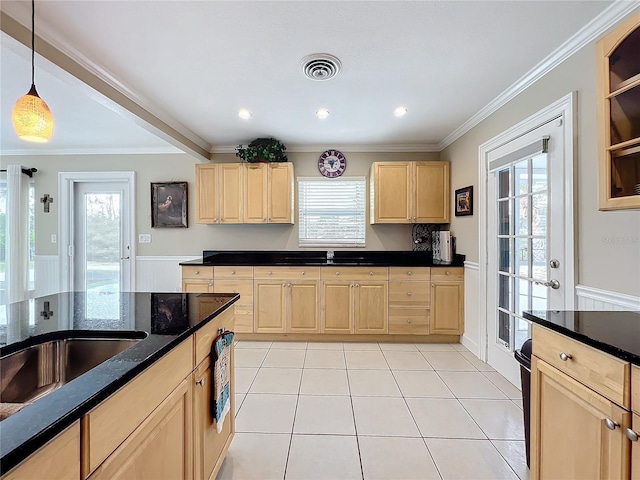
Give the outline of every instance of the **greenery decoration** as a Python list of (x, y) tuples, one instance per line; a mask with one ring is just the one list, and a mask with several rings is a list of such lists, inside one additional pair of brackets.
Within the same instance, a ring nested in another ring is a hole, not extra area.
[(260, 162), (258, 161), (273, 162), (287, 162), (286, 147), (279, 141), (273, 138), (258, 138), (251, 142), (248, 146), (238, 145), (236, 148), (236, 156), (249, 163)]

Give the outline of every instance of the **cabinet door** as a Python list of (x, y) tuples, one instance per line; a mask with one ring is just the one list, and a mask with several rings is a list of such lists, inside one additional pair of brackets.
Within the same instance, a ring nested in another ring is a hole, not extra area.
[[(629, 478), (629, 442), (623, 433), (630, 423), (630, 413), (534, 356), (532, 360), (531, 409), (531, 478), (536, 480), (541, 479), (599, 479), (620, 480)], [(610, 419), (619, 425), (613, 430), (608, 429), (604, 419)]]
[(183, 278), (182, 283), (182, 291), (186, 293), (213, 293), (213, 281), (209, 280)]
[(322, 287), (323, 291), (322, 296), (322, 333), (345, 334), (350, 334), (353, 330), (353, 308), (354, 284), (350, 282), (322, 281)]
[(227, 164), (219, 164), (219, 217), (220, 223), (230, 223), (235, 224), (243, 222), (243, 171), (241, 163), (229, 163)]
[(267, 207), (268, 203), (267, 190), (267, 164), (263, 163), (245, 164), (244, 169), (244, 223), (267, 223)]
[(77, 420), (73, 425), (39, 449), (7, 474), (3, 473), (2, 480), (27, 480), (51, 478), (63, 480), (78, 480), (80, 476), (80, 427)]
[(388, 282), (356, 282), (355, 287), (354, 319), (355, 321), (355, 333), (384, 334), (388, 332)]
[(217, 196), (218, 166), (215, 164), (196, 164), (196, 223), (216, 223), (219, 217), (219, 202)]
[(268, 164), (268, 223), (293, 223), (293, 164), (288, 163), (274, 163)]
[(410, 223), (413, 216), (412, 206), (414, 197), (412, 181), (413, 162), (379, 162), (374, 164), (373, 173), (374, 203), (373, 208), (372, 223)]
[(320, 329), (320, 325), (318, 311), (319, 305), (318, 282), (312, 281), (305, 282), (299, 281), (288, 283), (289, 306), (288, 304), (288, 331), (294, 333), (317, 333)]
[[(193, 374), (193, 380), (194, 436), (194, 479), (199, 480), (207, 480), (215, 477), (220, 468), (230, 444), (235, 431), (234, 424), (235, 401), (233, 379), (231, 383), (230, 399), (231, 403), (230, 410), (224, 420), (222, 431), (218, 433), (211, 406), (211, 399), (213, 383), (212, 369), (210, 360), (206, 358)], [(232, 360), (231, 371), (233, 371), (233, 346), (232, 349)]]
[(464, 330), (463, 314), (464, 286), (463, 282), (432, 282), (431, 303), (430, 334), (462, 335)]
[(192, 477), (192, 445), (191, 386), (188, 378), (183, 381), (97, 469), (91, 476), (91, 480), (120, 478), (133, 479), (187, 479)]
[(450, 162), (438, 161), (431, 162), (416, 162), (415, 171), (416, 192), (415, 203), (416, 206), (414, 222), (421, 223), (448, 223), (450, 220)]
[(254, 283), (254, 296), (255, 300), (254, 309), (254, 331), (257, 333), (285, 333), (286, 304), (286, 282), (282, 281), (266, 281), (256, 280)]

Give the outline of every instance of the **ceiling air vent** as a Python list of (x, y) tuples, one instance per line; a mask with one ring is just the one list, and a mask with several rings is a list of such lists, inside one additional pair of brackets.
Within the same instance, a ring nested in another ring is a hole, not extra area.
[(300, 64), (302, 72), (307, 78), (316, 81), (324, 81), (329, 80), (338, 75), (341, 70), (341, 61), (336, 57), (329, 54), (320, 53), (318, 54), (313, 54), (303, 58)]

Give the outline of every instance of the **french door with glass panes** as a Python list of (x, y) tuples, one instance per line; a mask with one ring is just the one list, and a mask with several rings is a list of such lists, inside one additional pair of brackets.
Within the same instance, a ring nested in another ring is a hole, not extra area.
[(488, 346), (487, 351), (488, 363), (515, 384), (519, 384), (519, 367), (512, 354), (531, 334), (531, 325), (523, 316), (523, 311), (532, 310), (563, 309), (564, 304), (565, 291), (564, 198), (563, 122), (555, 119), (489, 153), (488, 196), (488, 265), (487, 306)]

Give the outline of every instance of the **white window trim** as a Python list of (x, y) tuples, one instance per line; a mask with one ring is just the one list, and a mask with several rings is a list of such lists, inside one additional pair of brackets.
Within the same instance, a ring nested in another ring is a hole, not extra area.
[[(307, 242), (301, 243), (300, 238), (300, 230), (298, 233), (298, 248), (318, 248), (322, 247), (339, 248), (366, 248), (366, 238), (367, 224), (366, 220), (367, 216), (367, 181), (365, 176), (351, 176), (349, 177), (338, 177), (329, 179), (322, 177), (297, 177), (298, 184), (301, 182), (315, 182), (319, 183), (340, 182), (348, 181), (353, 182), (363, 182), (365, 191), (364, 192), (364, 197), (365, 201), (364, 208), (365, 208), (364, 215), (364, 239), (362, 243), (332, 242), (323, 242), (311, 243)], [(299, 196), (298, 199), (298, 219), (300, 215), (300, 207)], [(299, 194), (299, 184), (298, 186), (298, 196)], [(300, 228), (300, 221), (298, 221), (299, 226)]]

